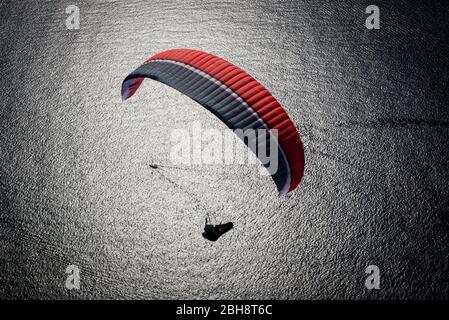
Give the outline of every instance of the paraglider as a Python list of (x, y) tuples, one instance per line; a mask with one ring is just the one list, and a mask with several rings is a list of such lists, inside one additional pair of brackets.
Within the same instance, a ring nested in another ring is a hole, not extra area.
[(224, 234), (233, 228), (233, 224), (234, 223), (230, 222), (223, 224), (214, 225), (210, 223), (208, 218), (206, 218), (205, 226), (202, 235), (205, 239), (212, 241), (215, 241)]
[[(167, 85), (190, 97), (215, 115), (231, 129), (255, 130), (264, 129), (269, 132), (271, 138), (275, 141), (277, 149), (277, 167), (275, 171), (269, 172), (277, 188), (280, 197), (296, 189), (302, 178), (304, 171), (304, 151), (297, 129), (286, 112), (279, 103), (265, 87), (243, 70), (223, 59), (211, 54), (197, 50), (185, 49), (173, 49), (156, 54), (127, 76), (122, 83), (121, 98), (125, 100), (134, 95), (145, 78), (151, 78)], [(232, 229), (232, 225), (221, 226), (214, 229), (209, 227), (205, 234), (211, 239), (215, 239), (214, 232), (220, 236), (222, 231)], [(262, 161), (257, 152), (257, 146), (242, 138), (244, 142), (257, 156)], [(268, 164), (261, 162), (266, 168)]]

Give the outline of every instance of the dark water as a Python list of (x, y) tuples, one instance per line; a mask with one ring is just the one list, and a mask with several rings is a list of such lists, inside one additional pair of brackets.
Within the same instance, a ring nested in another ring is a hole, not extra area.
[[(247, 1), (184, 1), (1, 1), (0, 6), (1, 71), (0, 150), (0, 297), (4, 298), (280, 298), (297, 299), (320, 298), (447, 298), (449, 293), (449, 218), (449, 157), (448, 60), (445, 40), (448, 36), (448, 7), (437, 2), (414, 4), (400, 0), (381, 4), (381, 29), (372, 31), (365, 29), (365, 7), (371, 3), (360, 1), (330, 2), (300, 1)], [(194, 48), (217, 54), (249, 71), (278, 98), (297, 125), (305, 145), (306, 173), (300, 188), (287, 198), (278, 199), (271, 179), (259, 175), (257, 166), (214, 165), (164, 171), (175, 185), (149, 167), (150, 162), (167, 163), (170, 158), (170, 130), (184, 127), (197, 120), (207, 128), (224, 128), (223, 124), (187, 98), (160, 83), (146, 81), (138, 93), (126, 103), (120, 100), (121, 80), (148, 57), (162, 50), (181, 47)], [(235, 222), (236, 228), (214, 244), (200, 237), (206, 210), (212, 211), (217, 219)], [(367, 291), (364, 286), (366, 266), (376, 264), (381, 270), (381, 290)], [(72, 263), (81, 268), (81, 290), (65, 289), (65, 268)], [(65, 8), (72, 3), (80, 6), (80, 30), (65, 30)]]

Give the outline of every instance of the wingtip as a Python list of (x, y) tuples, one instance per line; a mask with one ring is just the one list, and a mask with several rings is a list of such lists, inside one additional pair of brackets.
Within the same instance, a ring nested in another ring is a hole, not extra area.
[(278, 193), (278, 198), (280, 198), (285, 197), (285, 196), (287, 193), (288, 192), (280, 191)]

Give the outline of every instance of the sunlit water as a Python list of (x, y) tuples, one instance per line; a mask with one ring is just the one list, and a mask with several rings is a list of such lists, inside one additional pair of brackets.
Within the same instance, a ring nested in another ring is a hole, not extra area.
[[(265, 298), (448, 298), (448, 162), (447, 55), (441, 48), (448, 29), (447, 10), (441, 7), (410, 6), (400, 2), (381, 4), (381, 30), (365, 29), (365, 4), (360, 2), (268, 1), (181, 2), (116, 1), (77, 1), (81, 18), (79, 30), (67, 30), (65, 25), (67, 1), (2, 1), (0, 5), (1, 68), (0, 151), (0, 295), (4, 298), (207, 298), (214, 299)], [(203, 50), (221, 56), (251, 73), (277, 97), (299, 129), (305, 147), (306, 165), (305, 178), (297, 191), (285, 198), (277, 198), (274, 183), (254, 165), (199, 165), (155, 171), (150, 163), (170, 164), (170, 132), (199, 121), (204, 128), (225, 129), (223, 124), (189, 98), (157, 82), (146, 80), (137, 94), (124, 103), (120, 98), (120, 85), (125, 76), (154, 53), (179, 46)], [(218, 222), (233, 221), (236, 228), (213, 244), (200, 237), (207, 212)], [(364, 286), (366, 266), (373, 264), (381, 269), (381, 291), (367, 291)], [(81, 268), (81, 290), (66, 290), (66, 266), (74, 264)]]

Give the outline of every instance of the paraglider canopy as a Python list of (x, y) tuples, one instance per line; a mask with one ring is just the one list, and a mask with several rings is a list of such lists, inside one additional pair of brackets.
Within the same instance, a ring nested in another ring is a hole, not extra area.
[(149, 59), (125, 78), (122, 84), (122, 99), (125, 100), (133, 96), (145, 78), (150, 78), (161, 82), (187, 95), (216, 116), (233, 130), (254, 131), (267, 131), (271, 139), (254, 141), (240, 137), (262, 162), (261, 155), (265, 154), (259, 151), (269, 144), (275, 146), (274, 159), (262, 164), (268, 169), (272, 162), (276, 163), (275, 169), (269, 172), (277, 187), (279, 196), (284, 195), (296, 189), (302, 178), (304, 170), (304, 152), (300, 137), (294, 124), (285, 110), (266, 88), (246, 72), (226, 60), (202, 51), (187, 49), (175, 49), (158, 53)]

